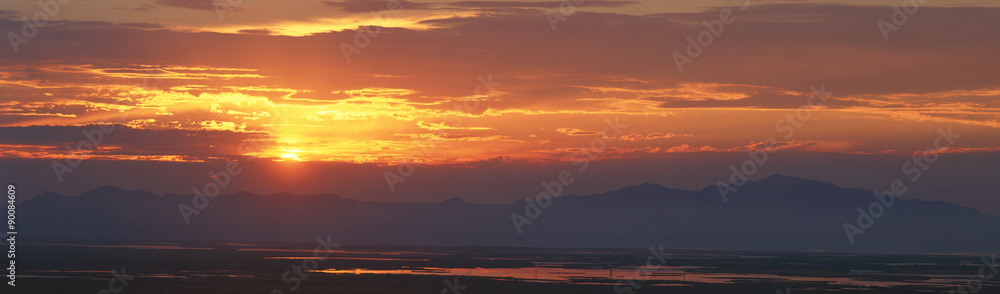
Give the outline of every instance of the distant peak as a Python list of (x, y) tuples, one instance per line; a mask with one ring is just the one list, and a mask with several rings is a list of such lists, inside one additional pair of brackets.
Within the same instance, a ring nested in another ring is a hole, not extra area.
[[(748, 181), (743, 185), (737, 186), (740, 191), (751, 191), (777, 193), (785, 193), (789, 191), (816, 191), (823, 190), (844, 189), (832, 183), (818, 180), (801, 178), (797, 177), (778, 174), (776, 174), (754, 181)], [(717, 186), (708, 186), (705, 190), (716, 190)]]
[[(31, 201), (44, 201), (54, 199), (62, 198), (63, 196), (48, 190), (34, 197), (29, 198), (26, 200)], [(38, 200), (41, 199), (43, 200)]]
[(331, 198), (335, 199), (344, 200), (345, 198), (340, 196), (340, 195), (329, 193), (325, 193), (327, 194), (319, 194), (318, 196), (324, 197), (327, 198)]
[(774, 174), (765, 178), (766, 179), (803, 179), (798, 177), (780, 174), (776, 174), (778, 173)]
[(648, 192), (655, 191), (670, 190), (674, 190), (671, 188), (665, 187), (661, 185), (650, 183), (646, 182), (648, 183), (644, 183), (636, 185), (629, 186), (616, 190), (619, 192)]
[(115, 186), (109, 185), (107, 186), (100, 187), (90, 191), (88, 192), (109, 193), (116, 193), (129, 192), (126, 190)]
[(114, 186), (110, 186), (105, 186), (101, 187), (82, 193), (77, 196), (82, 197), (95, 197), (114, 195), (118, 195), (123, 194), (129, 191)]
[(259, 196), (259, 195), (249, 192), (241, 190), (233, 194), (232, 195), (232, 196), (239, 197), (244, 197)]
[(49, 190), (47, 190), (35, 197), (43, 197), (43, 196), (47, 197), (58, 196), (62, 196), (62, 195), (55, 193)]
[(656, 184), (646, 182), (641, 184), (631, 186), (631, 187), (644, 188), (655, 188), (653, 189), (660, 188), (665, 188), (664, 186)]
[(779, 174), (774, 174), (768, 177), (752, 182), (765, 183), (826, 183), (818, 180), (811, 179), (807, 179), (798, 177)]
[(120, 197), (124, 196), (137, 197), (158, 197), (158, 196), (148, 192), (142, 190), (138, 190), (130, 191), (114, 186), (109, 185), (79, 194), (78, 197), (84, 197), (82, 198), (93, 197), (103, 198), (106, 197)]
[(293, 197), (298, 196), (289, 192), (279, 192), (281, 193), (277, 193), (269, 195), (269, 197)]

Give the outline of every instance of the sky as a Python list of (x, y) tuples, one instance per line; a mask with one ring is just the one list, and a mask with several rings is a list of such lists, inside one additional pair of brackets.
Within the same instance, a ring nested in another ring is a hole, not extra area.
[[(590, 195), (645, 182), (699, 190), (723, 180), (770, 137), (777, 141), (770, 159), (751, 178), (778, 173), (827, 181), (847, 187), (886, 190), (893, 179), (909, 179), (901, 165), (929, 149), (942, 155), (902, 197), (949, 201), (1000, 216), (1000, 202), (992, 185), (1000, 146), (1000, 57), (998, 1), (929, 1), (903, 12), (906, 1), (612, 1), (418, 1), (102, 0), (47, 2), (12, 0), (0, 4), (0, 84), (0, 177), (23, 184), (25, 191), (74, 194), (107, 185), (165, 193), (189, 193), (231, 161), (241, 162), (244, 170), (223, 191), (334, 193), (361, 200), (422, 202), (461, 197), (469, 202), (508, 203), (535, 193), (562, 169), (575, 168), (581, 152), (590, 152), (592, 164), (566, 192)], [(951, 147), (934, 148), (940, 128), (962, 136)], [(394, 185), (387, 184), (386, 173), (399, 175), (411, 166), (417, 171)], [(84, 159), (68, 173), (52, 165)], [(815, 89), (825, 93), (822, 103), (809, 103)], [(101, 134), (93, 149), (79, 143)], [(701, 36), (711, 36), (711, 43), (693, 46)], [(691, 61), (678, 67), (677, 56), (686, 56)], [(622, 128), (608, 133), (609, 120)], [(880, 22), (894, 26), (886, 35)]]

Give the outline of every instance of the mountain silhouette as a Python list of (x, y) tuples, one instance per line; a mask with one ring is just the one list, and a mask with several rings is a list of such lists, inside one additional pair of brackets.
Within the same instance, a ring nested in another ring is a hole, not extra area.
[(511, 204), (474, 204), (455, 198), (436, 203), (389, 203), (361, 202), (331, 194), (309, 195), (278, 194), (259, 195), (243, 191), (215, 197), (186, 224), (178, 207), (182, 202), (191, 205), (194, 195), (170, 194), (159, 196), (139, 190), (129, 191), (114, 187), (103, 187), (72, 197), (46, 192), (19, 206), (20, 234), (26, 238), (64, 238), (152, 240), (305, 241), (329, 234), (343, 243), (439, 245), (481, 245), (592, 248), (642, 248), (658, 244), (681, 249), (766, 250), (782, 251), (819, 250), (895, 253), (995, 251), (1000, 243), (1000, 218), (945, 202), (898, 199), (850, 242), (843, 224), (858, 226), (859, 208), (865, 209), (879, 201), (870, 190), (840, 188), (832, 183), (780, 175), (746, 182), (724, 202), (715, 185), (699, 191), (680, 190), (647, 183), (594, 195), (572, 195), (554, 198), (519, 235), (511, 218), (512, 212), (524, 216), (529, 205), (524, 199)]

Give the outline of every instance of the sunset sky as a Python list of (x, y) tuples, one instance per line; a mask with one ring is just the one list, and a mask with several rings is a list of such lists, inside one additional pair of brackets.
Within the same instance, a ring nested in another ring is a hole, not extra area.
[[(904, 197), (948, 201), (1000, 215), (1000, 201), (994, 187), (1000, 153), (1000, 1), (927, 1), (885, 40), (877, 22), (891, 19), (898, 1), (752, 1), (744, 10), (741, 1), (585, 0), (571, 12), (559, 1), (400, 1), (396, 11), (385, 1), (314, 1), (110, 0), (68, 1), (25, 42), (12, 46), (10, 34), (24, 37), (22, 19), (47, 12), (34, 1), (14, 0), (0, 2), (0, 29), (5, 41), (0, 47), (0, 176), (22, 183), (25, 191), (75, 193), (107, 185), (165, 193), (187, 193), (207, 180), (207, 172), (224, 169), (226, 160), (242, 160), (246, 171), (225, 192), (244, 190), (259, 193), (334, 193), (365, 201), (436, 201), (459, 196), (470, 202), (510, 202), (535, 192), (540, 181), (551, 180), (560, 169), (571, 167), (571, 155), (602, 135), (609, 119), (629, 125), (568, 191), (590, 195), (645, 182), (697, 190), (729, 177), (729, 166), (747, 159), (745, 150), (756, 148), (767, 138), (778, 139), (780, 148), (756, 177), (778, 173), (830, 181), (843, 186), (885, 190), (893, 179), (906, 178), (899, 165), (932, 145), (942, 127), (962, 136)], [(689, 37), (696, 37), (727, 8), (736, 18), (680, 73), (672, 55), (687, 50)], [(811, 108), (809, 119), (789, 137), (775, 127), (806, 103), (813, 87), (832, 93), (828, 101)], [(119, 124), (94, 151), (74, 155), (70, 150), (101, 124)], [(383, 176), (401, 163), (420, 163), (414, 176), (390, 192)], [(79, 156), (87, 161), (59, 182), (50, 164)], [(251, 141), (260, 149), (237, 148)]]

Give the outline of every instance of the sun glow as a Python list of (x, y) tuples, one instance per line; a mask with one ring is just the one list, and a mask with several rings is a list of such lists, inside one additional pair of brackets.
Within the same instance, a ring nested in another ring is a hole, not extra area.
[(301, 161), (301, 160), (296, 154), (292, 153), (287, 153), (283, 155), (282, 154), (281, 159), (284, 161), (290, 161), (292, 160), (297, 161)]

